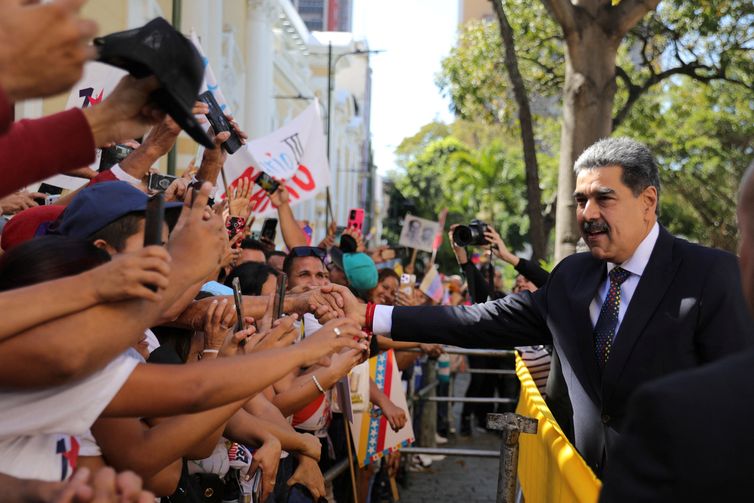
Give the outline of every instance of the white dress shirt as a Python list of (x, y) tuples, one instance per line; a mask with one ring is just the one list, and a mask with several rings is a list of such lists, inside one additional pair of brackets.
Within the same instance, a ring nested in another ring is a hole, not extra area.
[(637, 248), (633, 255), (622, 264), (606, 263), (608, 274), (590, 304), (589, 309), (592, 326), (596, 325), (602, 305), (610, 287), (609, 273), (618, 265), (632, 274), (620, 285), (620, 303), (618, 317), (618, 323), (615, 330), (615, 335), (619, 331), (623, 318), (641, 277), (646, 267), (659, 235), (659, 226), (657, 222)]
[[(621, 304), (619, 309), (618, 324), (616, 328), (617, 333), (623, 318), (656, 243), (659, 233), (659, 226), (656, 222), (651, 230), (637, 248), (634, 254), (620, 266), (632, 274), (621, 284)], [(390, 335), (392, 326), (392, 306), (376, 305), (373, 320), (373, 332), (378, 335)], [(609, 275), (596, 294), (589, 307), (592, 326), (596, 324), (600, 310), (609, 289)], [(608, 273), (619, 264), (606, 263)]]

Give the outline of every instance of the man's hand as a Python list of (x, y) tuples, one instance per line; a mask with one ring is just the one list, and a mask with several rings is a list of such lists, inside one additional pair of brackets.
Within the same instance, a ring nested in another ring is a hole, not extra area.
[(342, 309), (346, 317), (356, 322), (360, 327), (366, 325), (366, 305), (359, 301), (347, 287), (332, 284), (334, 285), (328, 285), (327, 290), (332, 296), (337, 295), (342, 306)]
[(251, 466), (246, 476), (252, 476), (258, 468), (262, 470), (262, 492), (260, 501), (264, 503), (274, 490), (277, 472), (278, 471), (281, 452), (281, 445), (278, 439), (273, 436), (269, 436), (262, 446), (253, 453)]
[(215, 146), (213, 149), (205, 149), (200, 165), (198, 173), (198, 178), (215, 184), (218, 176), (227, 158), (227, 153), (221, 145), (230, 138), (230, 131), (221, 132), (213, 136), (211, 127), (208, 134), (213, 138), (213, 142)]
[(183, 201), (185, 198), (191, 180), (182, 177), (174, 180), (165, 191), (164, 196), (166, 202)]
[(45, 198), (46, 194), (35, 192), (31, 193), (24, 191), (20, 191), (0, 199), (0, 214), (10, 215), (15, 214), (24, 210), (39, 205), (33, 198)]
[(350, 371), (356, 366), (364, 361), (364, 353), (360, 351), (352, 349), (347, 349), (333, 355), (330, 359), (330, 364), (328, 368), (332, 373), (336, 381), (349, 374)]
[(361, 331), (361, 327), (351, 320), (345, 319), (339, 319), (327, 323), (319, 330), (295, 346), (303, 355), (302, 366), (310, 366), (318, 362), (321, 358), (338, 352), (344, 348), (354, 349), (361, 352), (368, 351), (368, 346), (365, 341), (365, 334)]
[(180, 216), (171, 236), (168, 246), (175, 268), (190, 274), (192, 283), (201, 281), (220, 268), (221, 260), (226, 250), (227, 234), (222, 219), (210, 211), (206, 211), (208, 198), (211, 188), (210, 183), (204, 183), (194, 200), (191, 191), (187, 196)]
[[(93, 286), (96, 303), (111, 302), (134, 298), (140, 298), (158, 303), (161, 299), (160, 292), (168, 287), (171, 268), (171, 258), (167, 250), (160, 246), (149, 246), (135, 252), (118, 255), (111, 261), (85, 273), (92, 277), (89, 283)], [(154, 286), (158, 290), (154, 291), (149, 286)]]
[(11, 102), (30, 98), (50, 96), (70, 89), (82, 76), (84, 63), (96, 56), (95, 48), (88, 44), (96, 34), (98, 27), (94, 21), (80, 18), (79, 11), (85, 0), (61, 0), (33, 5), (17, 0), (5, 0), (0, 5), (0, 84)]
[(302, 315), (308, 312), (316, 313), (321, 308), (328, 308), (336, 313), (337, 317), (341, 317), (345, 315), (343, 308), (343, 298), (338, 288), (334, 285), (326, 285), (321, 287), (299, 287), (291, 289), (286, 295), (285, 299), (284, 312), (289, 313), (295, 313)]
[(287, 482), (288, 487), (300, 484), (306, 487), (312, 495), (312, 501), (316, 501), (326, 496), (324, 478), (319, 468), (317, 461), (306, 456), (298, 456), (299, 465)]
[(117, 473), (110, 467), (106, 467), (97, 471), (92, 480), (89, 468), (79, 468), (68, 481), (56, 483), (32, 482), (46, 485), (43, 491), (38, 491), (37, 498), (32, 501), (55, 503), (154, 503), (155, 496), (150, 492), (142, 490), (142, 479), (132, 472)]
[[(161, 157), (166, 154), (172, 149), (181, 130), (180, 126), (169, 116), (165, 116), (163, 120), (155, 125), (150, 131), (144, 141), (143, 146), (152, 157), (157, 158)], [(196, 101), (191, 112), (194, 115), (205, 115), (208, 111), (208, 105), (200, 101)], [(197, 119), (202, 122), (207, 119)]]
[(101, 104), (84, 108), (82, 111), (90, 125), (96, 146), (103, 146), (109, 143), (118, 143), (143, 136), (149, 127), (164, 118), (165, 114), (149, 104), (150, 93), (159, 87), (159, 83), (155, 77), (150, 77), (138, 79), (128, 75), (123, 77), (113, 91)]
[(277, 190), (273, 193), (269, 195), (270, 200), (272, 204), (275, 208), (279, 208), (282, 206), (288, 205), (290, 202), (290, 196), (283, 182), (280, 180), (280, 184)]

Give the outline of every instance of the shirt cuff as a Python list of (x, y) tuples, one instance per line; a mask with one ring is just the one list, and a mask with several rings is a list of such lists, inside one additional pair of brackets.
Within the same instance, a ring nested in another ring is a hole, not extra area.
[(388, 335), (391, 333), (392, 325), (392, 316), (393, 308), (392, 306), (376, 305), (373, 319), (372, 328), (373, 333), (377, 335)]
[(114, 175), (117, 180), (124, 181), (132, 185), (139, 185), (141, 181), (123, 170), (118, 164), (114, 164), (110, 169), (111, 173)]

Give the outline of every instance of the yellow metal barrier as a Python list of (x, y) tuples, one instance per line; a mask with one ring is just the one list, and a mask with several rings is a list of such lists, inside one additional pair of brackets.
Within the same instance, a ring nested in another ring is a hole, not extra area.
[(516, 413), (539, 420), (537, 435), (520, 435), (519, 440), (520, 449), (518, 467), (518, 475), (526, 503), (593, 503), (597, 501), (601, 487), (601, 483), (562, 432), (538, 390), (523, 360), (517, 355), (516, 360), (516, 371), (521, 383), (520, 397)]

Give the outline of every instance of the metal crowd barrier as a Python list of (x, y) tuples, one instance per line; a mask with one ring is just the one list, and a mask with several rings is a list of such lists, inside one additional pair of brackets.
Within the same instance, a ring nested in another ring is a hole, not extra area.
[[(496, 414), (487, 414), (487, 428), (502, 432), (501, 451), (472, 449), (438, 448), (436, 444), (437, 402), (448, 402), (451, 418), (453, 403), (516, 403), (518, 399), (510, 398), (460, 397), (455, 396), (441, 397), (436, 396), (436, 389), (439, 383), (434, 359), (430, 359), (430, 363), (424, 371), (424, 381), (429, 383), (419, 390), (408, 394), (409, 404), (412, 410), (416, 402), (423, 402), (420, 427), (420, 446), (401, 449), (401, 453), (492, 458), (500, 458), (500, 463), (497, 492), (497, 503), (514, 503), (516, 496), (516, 488), (518, 456), (518, 440), (520, 433), (536, 433), (537, 424), (535, 420), (514, 413)], [(517, 352), (506, 350), (466, 349), (454, 348), (445, 348), (448, 354), (497, 357), (498, 358), (514, 356)], [(505, 375), (516, 375), (515, 370), (481, 369), (469, 369), (469, 373)], [(421, 352), (418, 348), (408, 351)]]

